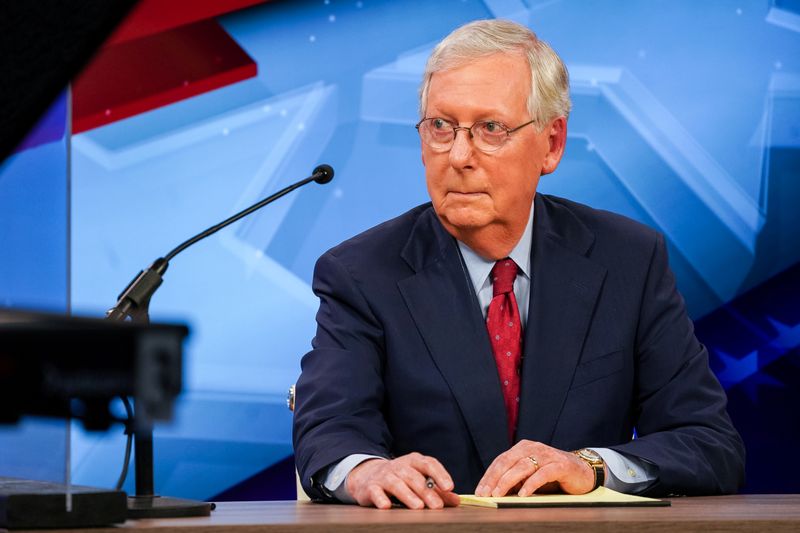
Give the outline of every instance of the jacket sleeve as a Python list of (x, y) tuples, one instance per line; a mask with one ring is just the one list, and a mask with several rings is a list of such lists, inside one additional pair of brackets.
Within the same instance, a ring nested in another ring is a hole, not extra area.
[(302, 373), (296, 385), (296, 397), (293, 430), (293, 441), (297, 468), (305, 491), (314, 499), (331, 500), (332, 496), (321, 484), (318, 474), (328, 466), (352, 454), (365, 454), (388, 457), (392, 439), (381, 411), (384, 399), (383, 368), (385, 359), (383, 328), (363, 294), (357, 281), (339, 258), (329, 251), (317, 261), (312, 288), (321, 301), (317, 316), (317, 331), (312, 343), (312, 350), (304, 356), (301, 363)]
[(734, 493), (744, 482), (744, 446), (726, 411), (727, 398), (723, 389), (709, 367), (707, 349), (695, 338), (693, 324), (686, 313), (684, 301), (677, 290), (674, 277), (668, 265), (667, 253), (663, 238), (659, 235), (655, 244), (644, 288), (636, 337), (636, 380), (635, 401), (636, 438), (627, 443), (609, 448), (638, 457), (658, 466), (658, 481), (645, 492), (652, 495), (682, 494), (689, 495)]

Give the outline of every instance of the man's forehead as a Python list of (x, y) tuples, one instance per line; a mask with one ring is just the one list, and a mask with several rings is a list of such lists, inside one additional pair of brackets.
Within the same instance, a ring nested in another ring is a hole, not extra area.
[(525, 57), (519, 53), (500, 52), (448, 64), (446, 68), (433, 73), (429, 82), (427, 107), (437, 106), (453, 107), (490, 105), (494, 107), (501, 102), (504, 107), (526, 106), (530, 88), (530, 67)]
[(496, 60), (507, 58), (515, 58), (527, 62), (527, 56), (524, 50), (520, 49), (512, 49), (510, 50), (501, 50), (481, 52), (442, 52), (439, 57), (434, 60), (434, 64), (428, 66), (435, 72), (440, 72), (449, 70), (460, 67), (466, 64), (487, 59)]
[(529, 63), (523, 53), (505, 52), (498, 52), (471, 58), (461, 58), (453, 59), (445, 63), (443, 67), (433, 72), (429, 81), (429, 90), (434, 90), (435, 86), (441, 86), (444, 80), (456, 79), (460, 82), (486, 83), (491, 82), (497, 82), (504, 84), (517, 82), (527, 86), (530, 82), (530, 76), (531, 72)]

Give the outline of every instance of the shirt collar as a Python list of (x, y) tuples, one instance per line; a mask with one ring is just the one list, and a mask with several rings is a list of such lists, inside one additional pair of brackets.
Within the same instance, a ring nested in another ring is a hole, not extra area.
[[(458, 245), (470, 276), (474, 288), (477, 293), (487, 282), (495, 261), (486, 259), (482, 257), (462, 242), (457, 240)], [(526, 278), (530, 279), (531, 262), (532, 228), (534, 213), (534, 202), (532, 202), (529, 217), (524, 231), (519, 241), (508, 255), (518, 266)]]

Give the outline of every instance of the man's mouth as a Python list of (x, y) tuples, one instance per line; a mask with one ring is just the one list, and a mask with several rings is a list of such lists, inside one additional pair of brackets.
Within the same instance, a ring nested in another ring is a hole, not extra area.
[(483, 195), (487, 194), (486, 193), (481, 191), (448, 191), (449, 194), (454, 194), (454, 195), (470, 197), (475, 197)]

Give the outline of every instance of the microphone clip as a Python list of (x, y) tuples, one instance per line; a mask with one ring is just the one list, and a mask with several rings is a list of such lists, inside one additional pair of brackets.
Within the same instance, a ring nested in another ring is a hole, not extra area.
[(163, 281), (163, 275), (170, 264), (163, 258), (159, 258), (148, 268), (137, 275), (121, 293), (115, 306), (107, 311), (106, 318), (111, 320), (120, 321), (130, 317), (133, 322), (143, 324), (149, 323), (149, 308), (150, 300)]

